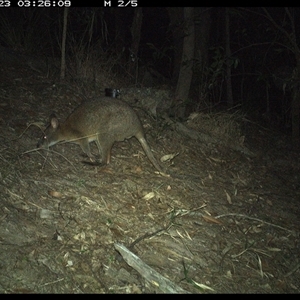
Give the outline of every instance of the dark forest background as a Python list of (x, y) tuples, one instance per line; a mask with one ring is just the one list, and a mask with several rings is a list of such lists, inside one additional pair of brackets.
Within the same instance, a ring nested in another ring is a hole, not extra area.
[[(60, 8), (7, 8), (0, 10), (0, 47), (42, 59), (50, 65), (56, 64), (56, 71), (49, 71), (49, 76), (56, 76), (64, 80), (79, 80), (88, 84), (97, 89), (97, 77), (100, 72), (115, 80), (116, 87), (121, 89), (126, 86), (167, 87), (172, 91), (172, 109), (169, 114), (180, 119), (186, 118), (192, 111), (212, 111), (226, 109), (238, 109), (247, 113), (253, 120), (262, 121), (270, 127), (292, 135), (296, 142), (299, 138), (300, 95), (299, 90), (300, 50), (299, 45), (300, 23), (300, 8), (281, 8), (194, 7), (167, 7), (152, 8), (138, 7), (132, 8), (98, 7), (94, 8), (72, 7), (68, 9)], [(65, 27), (65, 45), (63, 37)]]

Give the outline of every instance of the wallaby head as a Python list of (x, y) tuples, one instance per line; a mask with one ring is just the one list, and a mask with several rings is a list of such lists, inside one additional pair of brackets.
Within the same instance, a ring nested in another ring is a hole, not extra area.
[(40, 148), (48, 148), (54, 145), (60, 141), (62, 140), (59, 133), (60, 133), (60, 126), (59, 122), (57, 118), (53, 113), (50, 117), (50, 123), (47, 127), (43, 133), (43, 135), (38, 142), (37, 147)]
[[(84, 153), (88, 154), (88, 157), (93, 158), (93, 154), (92, 156), (89, 145), (90, 142), (95, 141), (97, 144), (100, 153), (99, 145), (97, 141), (97, 134), (95, 134), (96, 131), (89, 131), (85, 125), (84, 119), (80, 118), (80, 115), (75, 115), (74, 119), (72, 113), (64, 123), (60, 123), (57, 117), (53, 113), (50, 117), (50, 123), (45, 130), (43, 135), (40, 139), (37, 145), (38, 148), (48, 148), (62, 141), (71, 142), (80, 145)], [(94, 134), (90, 133), (94, 132)]]

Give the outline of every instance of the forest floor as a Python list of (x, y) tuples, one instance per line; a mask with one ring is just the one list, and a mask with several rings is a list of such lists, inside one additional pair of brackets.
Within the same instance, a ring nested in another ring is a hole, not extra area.
[[(57, 144), (48, 151), (35, 148), (51, 112), (55, 110), (62, 121), (83, 99), (74, 86), (54, 84), (53, 80), (40, 76), (28, 67), (10, 67), (1, 69), (0, 88), (0, 257), (0, 293), (160, 293), (171, 292), (204, 293), (300, 293), (300, 148), (292, 145), (289, 137), (263, 128), (249, 121), (245, 137), (245, 145), (256, 155), (250, 156), (216, 144), (207, 144), (183, 135), (170, 126), (162, 126), (141, 109), (137, 110), (145, 129), (147, 139), (158, 160), (165, 155), (176, 154), (174, 158), (162, 163), (172, 177), (158, 175), (135, 138), (117, 143), (113, 147), (111, 164), (106, 167), (94, 167), (81, 162), (86, 160), (79, 146), (69, 143)], [(124, 246), (128, 251), (125, 256), (119, 248)], [(96, 146), (92, 144), (92, 151), (96, 153)]]

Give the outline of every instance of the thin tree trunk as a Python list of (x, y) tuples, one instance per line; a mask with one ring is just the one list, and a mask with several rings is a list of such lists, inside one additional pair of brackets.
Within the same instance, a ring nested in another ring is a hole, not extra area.
[(129, 69), (129, 73), (131, 76), (135, 76), (137, 82), (138, 70), (138, 54), (140, 42), (141, 33), (142, 21), (143, 17), (142, 8), (140, 7), (136, 7), (134, 13), (134, 17), (131, 29), (132, 40), (131, 47), (130, 52), (131, 50), (130, 56)]
[(230, 41), (230, 23), (229, 8), (225, 7), (225, 41), (226, 47), (225, 45), (226, 57), (226, 84), (227, 100), (227, 104), (229, 107), (233, 107), (233, 98), (232, 89), (231, 70), (231, 64), (230, 60), (231, 56)]
[(174, 55), (173, 64), (173, 68), (171, 81), (174, 86), (176, 85), (178, 80), (180, 68), (180, 65), (182, 57), (183, 37), (183, 7), (168, 7), (167, 9), (170, 20), (170, 23), (169, 28), (172, 33), (173, 43)]
[(296, 65), (296, 69), (294, 72), (294, 83), (292, 89), (291, 111), (292, 127), (292, 138), (294, 143), (298, 143), (299, 142), (300, 132), (300, 86), (298, 82), (299, 82), (300, 64), (300, 56), (296, 55), (297, 64)]
[(60, 78), (62, 81), (65, 77), (66, 63), (65, 55), (66, 47), (66, 41), (67, 27), (68, 9), (66, 6), (64, 9), (64, 12), (63, 26), (62, 41), (61, 58), (61, 67)]
[(205, 7), (196, 7), (195, 10), (195, 61), (197, 61), (197, 70), (201, 75), (196, 78), (192, 78), (195, 80), (195, 86), (198, 86), (198, 102), (195, 108), (197, 110), (201, 107), (206, 105), (206, 103), (209, 103), (207, 83), (207, 79), (205, 74), (207, 74), (206, 69), (209, 64), (209, 55), (208, 57), (211, 32), (211, 8)]
[(190, 7), (184, 7), (184, 12), (185, 34), (183, 44), (183, 50), (179, 76), (176, 89), (175, 96), (175, 108), (178, 118), (184, 118), (185, 114), (186, 106), (186, 101), (188, 100), (189, 92), (191, 84), (193, 72), (194, 49), (195, 39), (194, 13), (194, 8)]

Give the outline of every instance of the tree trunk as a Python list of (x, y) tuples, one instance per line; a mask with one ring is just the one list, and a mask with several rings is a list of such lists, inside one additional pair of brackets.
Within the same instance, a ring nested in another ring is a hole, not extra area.
[(233, 102), (232, 85), (231, 74), (231, 64), (230, 57), (231, 59), (230, 39), (230, 23), (229, 8), (225, 7), (225, 37), (226, 65), (226, 84), (227, 100), (227, 104), (229, 107), (233, 107), (234, 103)]
[(184, 7), (184, 18), (185, 32), (183, 44), (183, 49), (179, 75), (174, 99), (175, 109), (177, 117), (182, 118), (186, 117), (185, 116), (186, 102), (188, 99), (191, 83), (193, 72), (194, 49), (195, 39), (194, 13), (194, 8), (190, 7)]
[(183, 28), (183, 7), (168, 7), (167, 9), (170, 20), (170, 23), (169, 28), (172, 33), (173, 43), (174, 55), (173, 62), (173, 66), (172, 77), (171, 81), (173, 85), (176, 85), (178, 80), (180, 68), (181, 58), (182, 60), (182, 55), (183, 35), (184, 37)]
[(196, 74), (193, 79), (192, 87), (193, 86), (197, 87), (198, 91), (198, 101), (197, 106), (192, 110), (198, 110), (201, 106), (205, 107), (209, 101), (207, 89), (208, 81), (206, 76), (207, 72), (206, 70), (208, 66), (209, 62), (208, 55), (210, 42), (211, 30), (211, 8), (203, 7), (196, 7), (195, 10), (195, 60), (197, 63), (195, 70)]
[(142, 21), (143, 15), (141, 6), (134, 9), (134, 16), (132, 25), (131, 30), (132, 39), (130, 52), (129, 73), (130, 75), (135, 77), (137, 83), (138, 69), (138, 54), (140, 42), (141, 33)]
[(68, 9), (69, 8), (65, 7), (64, 10), (63, 26), (62, 41), (61, 58), (61, 67), (60, 78), (62, 81), (65, 77), (66, 63), (65, 55), (66, 47), (66, 41), (67, 27)]
[(299, 142), (300, 132), (300, 86), (299, 82), (300, 78), (300, 56), (296, 54), (297, 65), (296, 63), (296, 68), (294, 71), (294, 83), (292, 89), (291, 109), (292, 129), (292, 138), (294, 143), (298, 143)]

